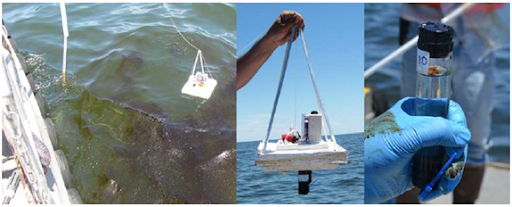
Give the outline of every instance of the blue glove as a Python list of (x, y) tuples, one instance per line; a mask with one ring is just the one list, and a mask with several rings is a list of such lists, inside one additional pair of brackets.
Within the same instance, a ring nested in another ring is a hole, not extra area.
[(450, 167), (440, 179), (438, 188), (427, 195), (426, 200), (431, 199), (450, 192), (456, 187), (462, 176), (467, 154), (467, 146), (471, 138), (470, 130), (468, 130), (464, 113), (460, 106), (455, 101), (450, 101), (447, 119), (441, 117), (419, 116), (413, 116), (416, 98), (404, 98), (398, 102), (390, 109), (375, 119), (365, 127), (365, 203), (379, 203), (402, 194), (413, 187), (411, 175), (412, 171), (411, 160), (415, 153), (423, 147), (438, 146), (446, 146), (446, 153), (450, 156), (457, 152), (457, 161), (453, 162), (454, 166)]

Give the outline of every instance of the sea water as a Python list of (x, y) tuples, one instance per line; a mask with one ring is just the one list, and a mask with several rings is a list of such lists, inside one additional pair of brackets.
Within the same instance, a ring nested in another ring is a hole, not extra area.
[[(172, 12), (168, 12), (161, 3), (149, 4), (66, 4), (69, 30), (67, 60), (67, 74), (66, 87), (62, 87), (61, 76), (63, 38), (61, 16), (58, 3), (29, 4), (21, 3), (8, 4), (4, 2), (2, 17), (13, 38), (17, 41), (21, 55), (25, 57), (29, 71), (33, 74), (37, 92), (42, 95), (50, 119), (54, 122), (58, 139), (58, 148), (65, 153), (72, 176), (73, 187), (78, 191), (84, 203), (236, 203), (236, 98), (236, 6), (232, 4), (166, 4)], [(176, 15), (174, 21), (185, 37), (202, 50), (212, 75), (219, 83), (208, 101), (181, 94), (181, 89), (189, 76), (197, 51), (188, 45), (179, 34), (169, 18), (170, 13)]]
[(310, 187), (310, 192), (306, 195), (300, 195), (297, 193), (298, 189), (298, 175), (297, 171), (284, 174), (276, 172), (264, 172), (262, 168), (255, 166), (255, 160), (257, 152), (257, 148), (260, 141), (242, 142), (237, 142), (237, 187), (237, 204), (306, 204), (310, 203), (321, 204), (362, 204), (364, 201), (364, 133), (357, 133), (355, 134), (335, 135), (337, 143), (346, 149), (349, 154), (349, 159), (348, 164), (340, 165), (337, 170), (323, 170), (313, 171), (312, 180)]

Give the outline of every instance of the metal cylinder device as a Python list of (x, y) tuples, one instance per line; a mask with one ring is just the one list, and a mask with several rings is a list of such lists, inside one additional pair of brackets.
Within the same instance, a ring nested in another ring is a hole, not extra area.
[[(424, 116), (447, 117), (449, 104), (451, 80), (451, 69), (453, 45), (453, 38), (454, 30), (449, 26), (439, 23), (428, 22), (419, 25), (419, 39), (417, 45), (417, 64), (416, 97), (415, 116)], [(412, 161), (413, 171), (412, 181), (415, 186), (423, 189), (436, 175), (441, 169), (448, 158), (445, 151), (445, 147), (439, 146), (421, 148), (414, 156)], [(432, 189), (437, 189), (437, 183)]]

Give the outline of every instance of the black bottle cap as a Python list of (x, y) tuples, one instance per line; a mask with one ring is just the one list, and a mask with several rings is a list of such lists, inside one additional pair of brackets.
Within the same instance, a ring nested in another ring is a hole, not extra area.
[(429, 22), (420, 24), (419, 29), (419, 37), (417, 45), (419, 49), (429, 52), (431, 58), (442, 58), (448, 56), (449, 53), (453, 51), (453, 36), (454, 32), (453, 28), (447, 25), (441, 23), (433, 22)]
[(316, 111), (312, 111), (311, 114), (318, 114), (318, 112)]

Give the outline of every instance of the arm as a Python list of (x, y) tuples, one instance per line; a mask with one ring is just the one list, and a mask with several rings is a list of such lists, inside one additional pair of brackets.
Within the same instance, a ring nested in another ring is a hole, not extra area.
[[(272, 54), (275, 49), (289, 40), (292, 26), (298, 25), (303, 30), (305, 25), (302, 16), (295, 12), (283, 11), (273, 24), (263, 38), (258, 41), (246, 54), (237, 59), (237, 91), (250, 81), (260, 68)], [(294, 41), (298, 36), (297, 32), (294, 36)]]

